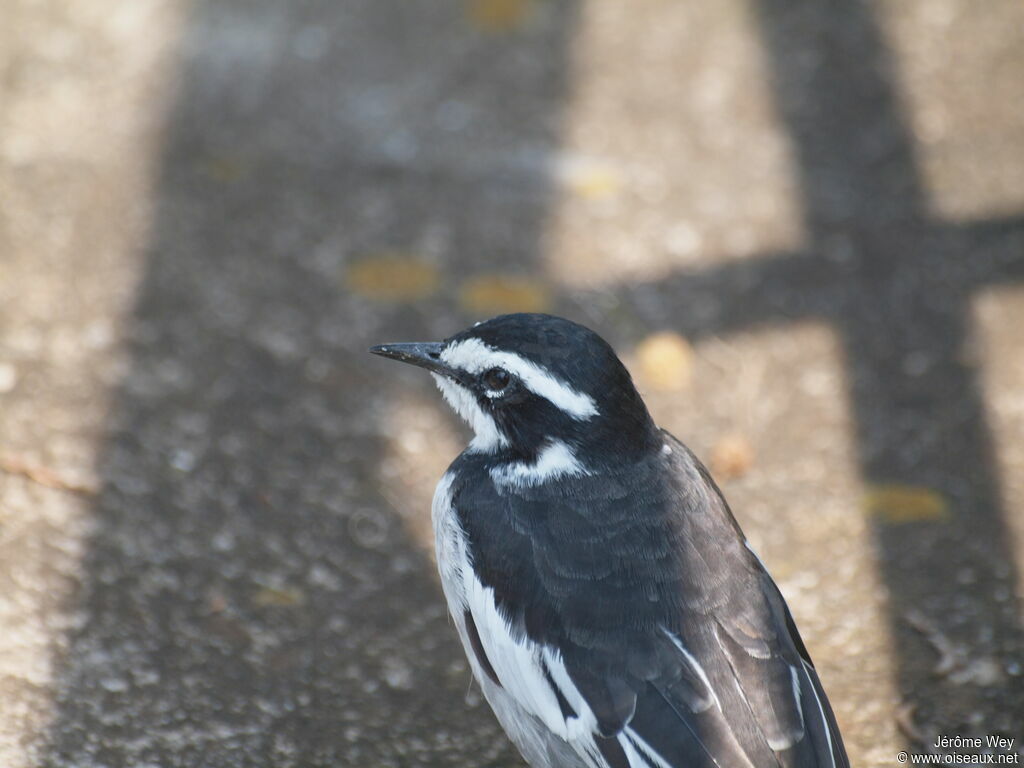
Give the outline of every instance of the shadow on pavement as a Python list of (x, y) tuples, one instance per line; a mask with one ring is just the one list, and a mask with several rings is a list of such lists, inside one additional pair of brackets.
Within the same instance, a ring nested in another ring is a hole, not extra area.
[[(385, 378), (364, 349), (383, 340), (449, 332), (460, 323), (441, 300), (392, 310), (345, 295), (345, 263), (366, 252), (391, 248), (431, 253), (445, 272), (462, 268), (448, 253), (534, 261), (550, 197), (545, 166), (513, 151), (557, 142), (573, 5), (540, 8), (517, 35), (493, 36), (485, 28), (503, 18), (469, 18), (462, 2), (419, 4), (385, 0), (289, 3), (212, 0), (195, 4), (183, 42), (180, 94), (169, 118), (146, 273), (129, 329), (131, 366), (114, 400), (101, 467), (104, 485), (95, 509), (97, 524), (74, 609), (80, 619), (62, 666), (47, 765), (281, 766), (515, 765), (519, 760), (469, 683), (470, 675), (449, 625), (430, 557), (409, 536), (377, 486), (386, 426), (380, 387)], [(482, 162), (502, 146), (513, 183), (496, 185)], [(432, 383), (408, 376), (394, 385), (401, 388)]]
[[(972, 297), (987, 287), (1024, 281), (1024, 216), (962, 223), (939, 221), (929, 213), (911, 134), (899, 106), (892, 63), (869, 3), (847, 0), (818, 4), (788, 0), (759, 0), (757, 7), (776, 100), (794, 149), (809, 243), (805, 252), (755, 254), (749, 259), (703, 270), (676, 274), (657, 283), (622, 286), (621, 292), (638, 328), (669, 327), (696, 338), (811, 319), (832, 325), (843, 340), (862, 476), (870, 488), (939, 492), (950, 508), (949, 519), (896, 523), (877, 518), (873, 524), (882, 578), (890, 597), (888, 606), (900, 695), (918, 720), (947, 732), (1013, 732), (1024, 716), (1024, 680), (1006, 673), (1024, 649), (1015, 594), (1018, 574), (1010, 544), (985, 414), (968, 314)], [(959, 668), (937, 674), (938, 654), (921, 628), (939, 634), (969, 652)], [(963, 666), (990, 659), (999, 665), (974, 678)]]
[[(282, 3), (210, 0), (196, 4), (184, 44), (181, 94), (170, 118), (148, 269), (130, 332), (133, 361), (111, 414), (95, 533), (80, 597), (81, 623), (63, 667), (49, 765), (515, 765), (517, 760), (483, 705), (466, 706), (468, 675), (447, 622), (431, 564), (384, 499), (376, 467), (384, 452), (379, 390), (386, 374), (366, 371), (365, 345), (376, 341), (444, 336), (465, 322), (450, 309), (452, 293), (384, 312), (341, 291), (343, 267), (352, 256), (388, 248), (428, 253), (450, 274), (513, 262), (535, 270), (553, 191), (544, 152), (558, 145), (575, 6), (545, 2), (516, 35), (493, 37), (468, 24), (463, 3), (412, 4), (394, 0)], [(954, 510), (947, 524), (875, 525), (882, 577), (889, 590), (900, 689), (924, 716), (954, 728), (973, 711), (1019, 723), (1024, 701), (1018, 678), (965, 690), (933, 676), (933, 651), (904, 621), (913, 608), (971, 649), (1005, 658), (1021, 649), (1013, 589), (1016, 581), (966, 327), (966, 303), (977, 288), (1024, 277), (1020, 221), (956, 225), (930, 219), (883, 45), (867, 5), (852, 0), (821, 5), (763, 0), (758, 4), (780, 110), (796, 150), (810, 242), (806, 253), (771, 255), (617, 291), (643, 328), (672, 326), (694, 338), (811, 316), (832, 323), (844, 339), (865, 482), (921, 485), (943, 492)], [(576, 295), (559, 300), (566, 312), (587, 300)]]

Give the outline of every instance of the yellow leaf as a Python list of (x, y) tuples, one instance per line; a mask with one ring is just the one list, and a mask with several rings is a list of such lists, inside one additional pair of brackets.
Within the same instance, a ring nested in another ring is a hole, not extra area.
[(350, 266), (347, 276), (348, 287), (355, 293), (367, 298), (384, 301), (413, 301), (432, 294), (437, 288), (439, 283), (439, 273), (435, 266), (408, 255), (397, 253), (382, 253), (365, 259)]
[(297, 589), (291, 588), (283, 588), (263, 587), (254, 595), (254, 601), (256, 605), (264, 607), (293, 607), (305, 604), (305, 596), (303, 592)]
[(580, 197), (590, 200), (597, 200), (611, 198), (618, 193), (622, 185), (621, 177), (615, 169), (609, 166), (598, 164), (586, 163), (578, 166), (574, 166), (565, 171), (563, 175), (563, 182), (569, 190)]
[(640, 376), (649, 387), (657, 391), (668, 392), (680, 391), (688, 387), (692, 376), (693, 354), (691, 346), (685, 338), (673, 332), (661, 332), (648, 337), (639, 344), (636, 350)]
[(864, 504), (867, 512), (886, 523), (897, 524), (916, 522), (932, 522), (949, 520), (951, 513), (948, 502), (940, 493), (926, 487), (896, 484), (882, 484), (869, 487), (864, 498)]
[(491, 275), (472, 278), (463, 285), (460, 294), (460, 302), (463, 309), (473, 315), (496, 314), (511, 312), (541, 312), (550, 306), (550, 294), (547, 286), (538, 280), (524, 277)]
[(520, 26), (526, 19), (532, 7), (532, 0), (466, 0), (466, 16), (474, 25), (488, 32), (499, 32), (512, 30)]

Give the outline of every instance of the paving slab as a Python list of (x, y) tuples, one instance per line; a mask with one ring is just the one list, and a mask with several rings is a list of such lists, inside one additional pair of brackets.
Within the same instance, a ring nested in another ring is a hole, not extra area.
[(983, 15), (970, 0), (808, 3), (773, 0), (703, 4), (555, 0), (141, 1), (113, 12), (80, 0), (14, 1), (0, 30), (0, 620), (0, 760), (4, 766), (521, 766), (474, 686), (444, 609), (432, 561), (428, 508), (433, 485), (466, 437), (425, 378), (367, 356), (370, 343), (443, 337), (478, 319), (514, 308), (556, 311), (592, 325), (621, 349), (658, 419), (712, 463), (743, 526), (788, 597), (833, 701), (855, 765), (894, 766), (896, 753), (942, 734), (1024, 736), (1021, 621), (1024, 469), (1024, 164), (1024, 9), (1010, 0), (990, 0)]

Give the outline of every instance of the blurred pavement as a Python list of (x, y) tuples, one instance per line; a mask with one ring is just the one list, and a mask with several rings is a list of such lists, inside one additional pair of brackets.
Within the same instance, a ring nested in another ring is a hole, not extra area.
[(367, 356), (370, 343), (445, 337), (476, 320), (511, 309), (553, 310), (595, 327), (623, 352), (658, 420), (711, 463), (737, 516), (788, 598), (835, 707), (855, 766), (894, 766), (896, 751), (939, 734), (1024, 736), (1024, 564), (1024, 8), (1012, 0), (967, 0), (639, 2), (528, 0), (299, 0), (141, 0), (113, 9), (81, 0), (12, 0), (0, 36), (0, 766), (520, 766), (474, 686), (442, 604), (430, 554), (429, 503), (434, 484), (466, 438), (425, 377)]

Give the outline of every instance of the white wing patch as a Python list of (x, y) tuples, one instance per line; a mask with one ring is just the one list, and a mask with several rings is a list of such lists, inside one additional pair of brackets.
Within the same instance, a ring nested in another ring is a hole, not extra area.
[(577, 420), (587, 420), (598, 414), (595, 401), (589, 396), (576, 390), (534, 363), (514, 353), (495, 350), (478, 339), (470, 338), (447, 347), (441, 354), (442, 361), (451, 366), (472, 373), (477, 373), (493, 367), (501, 367), (516, 375), (528, 389), (547, 400)]
[(582, 465), (567, 445), (561, 441), (551, 441), (539, 454), (533, 463), (517, 462), (510, 462), (491, 469), (490, 474), (496, 484), (504, 486), (532, 486), (558, 477), (586, 475), (590, 472)]

